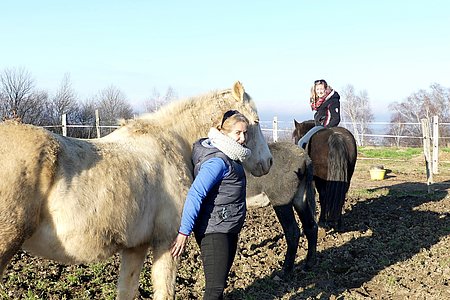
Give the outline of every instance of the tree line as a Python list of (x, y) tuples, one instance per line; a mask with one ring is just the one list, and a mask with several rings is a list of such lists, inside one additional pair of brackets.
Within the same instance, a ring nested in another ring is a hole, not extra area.
[[(98, 110), (101, 117), (101, 125), (105, 126), (118, 124), (118, 119), (128, 119), (137, 114), (133, 109), (126, 96), (120, 89), (112, 85), (100, 90), (94, 95), (86, 99), (79, 99), (73, 87), (68, 73), (64, 75), (58, 88), (54, 93), (38, 89), (30, 72), (22, 68), (12, 68), (0, 70), (0, 116), (2, 120), (15, 119), (25, 123), (41, 126), (57, 126), (61, 124), (62, 115), (67, 113), (67, 124), (74, 124), (95, 125), (95, 110)], [(393, 102), (388, 106), (391, 112), (390, 123), (387, 134), (395, 136), (421, 136), (420, 120), (424, 118), (430, 118), (437, 115), (440, 123), (450, 123), (450, 88), (444, 87), (437, 83), (432, 83), (428, 89), (420, 89), (402, 100)], [(374, 120), (368, 92), (364, 90), (357, 91), (352, 85), (347, 85), (340, 91), (341, 97), (341, 113), (342, 121), (351, 124), (349, 129), (353, 132), (358, 145), (364, 145), (368, 143), (368, 135), (373, 134), (370, 125)], [(175, 90), (169, 86), (166, 92), (161, 94), (155, 87), (144, 102), (142, 108), (143, 112), (153, 112), (163, 105), (177, 98)], [(420, 146), (421, 140), (387, 138), (388, 144), (396, 146)], [(70, 134), (74, 137), (91, 138), (90, 134), (79, 128)], [(450, 126), (440, 126), (438, 135), (450, 137)]]
[[(421, 119), (427, 119), (431, 120), (433, 116), (438, 116), (439, 123), (450, 123), (450, 88), (444, 87), (436, 83), (432, 83), (428, 90), (424, 89), (420, 89), (416, 92), (414, 92), (403, 100), (393, 102), (388, 106), (391, 112), (387, 135), (398, 136), (422, 136)], [(350, 129), (354, 135), (359, 146), (367, 144), (368, 135), (373, 133), (370, 125), (374, 120), (374, 116), (371, 109), (369, 96), (367, 90), (356, 91), (352, 85), (347, 85), (341, 92), (341, 109), (343, 121), (351, 124)], [(420, 146), (422, 141), (419, 139), (406, 139), (391, 137), (383, 139), (390, 146)], [(439, 137), (450, 137), (450, 126), (439, 126)], [(450, 143), (450, 138), (442, 142), (445, 143)]]
[[(67, 124), (74, 124), (95, 125), (95, 110), (99, 111), (102, 126), (118, 125), (118, 119), (130, 119), (136, 114), (126, 96), (120, 89), (112, 85), (100, 90), (92, 96), (85, 99), (79, 99), (73, 87), (68, 73), (64, 74), (58, 89), (53, 93), (38, 89), (30, 72), (22, 68), (9, 68), (0, 71), (0, 116), (2, 120), (14, 119), (24, 123), (40, 126), (52, 126), (59, 127), (63, 113), (67, 115)], [(165, 94), (160, 94), (155, 88), (143, 104), (143, 112), (151, 112), (168, 102), (176, 98), (176, 92), (169, 86)], [(71, 137), (90, 138), (90, 133), (80, 128), (71, 132)], [(59, 129), (51, 129), (57, 131)]]

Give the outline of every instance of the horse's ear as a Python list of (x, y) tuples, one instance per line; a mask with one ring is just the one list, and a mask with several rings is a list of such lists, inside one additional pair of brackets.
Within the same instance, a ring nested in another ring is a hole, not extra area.
[(243, 101), (244, 99), (244, 95), (245, 91), (243, 86), (241, 82), (239, 81), (237, 81), (234, 85), (232, 90), (232, 94), (235, 99), (239, 101)]
[(296, 120), (295, 118), (294, 120), (294, 124), (296, 127), (298, 123), (299, 124)]

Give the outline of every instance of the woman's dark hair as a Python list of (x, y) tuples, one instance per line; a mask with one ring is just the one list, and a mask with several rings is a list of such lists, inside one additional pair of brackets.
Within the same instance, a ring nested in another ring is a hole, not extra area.
[(226, 132), (230, 131), (231, 127), (237, 122), (243, 122), (249, 125), (249, 121), (246, 116), (245, 116), (238, 111), (236, 110), (230, 110), (226, 112), (225, 112), (223, 116), (222, 121), (220, 125), (217, 129), (221, 130), (225, 130)]
[(327, 82), (323, 79), (318, 79), (320, 80), (316, 80), (314, 81), (314, 85), (316, 85), (323, 84), (326, 89), (328, 86)]

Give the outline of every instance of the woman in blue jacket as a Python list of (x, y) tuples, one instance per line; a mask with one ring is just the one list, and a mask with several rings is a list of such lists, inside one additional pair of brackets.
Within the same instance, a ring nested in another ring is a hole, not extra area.
[(324, 128), (337, 127), (340, 121), (340, 95), (328, 85), (326, 81), (322, 79), (315, 81), (313, 86), (311, 89), (310, 103), (312, 111), (316, 111), (314, 115), (315, 126), (311, 129), (299, 140), (298, 145), (303, 148), (304, 148), (313, 134)]
[(236, 254), (239, 234), (243, 226), (246, 214), (246, 178), (241, 162), (250, 155), (251, 150), (245, 147), (246, 133), (249, 122), (247, 118), (237, 111), (232, 110), (225, 113), (221, 123), (217, 128), (211, 128), (208, 134), (208, 138), (201, 139), (194, 144), (192, 158), (194, 166), (194, 181), (188, 192), (184, 206), (178, 235), (172, 245), (171, 252), (174, 257), (179, 257), (184, 250), (189, 235), (194, 232), (195, 238), (200, 248), (206, 282), (204, 299), (223, 299), (223, 292), (226, 286), (228, 275)]

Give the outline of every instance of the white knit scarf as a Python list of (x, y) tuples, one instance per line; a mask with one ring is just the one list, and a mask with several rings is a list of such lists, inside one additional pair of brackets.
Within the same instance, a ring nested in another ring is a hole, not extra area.
[(248, 148), (240, 144), (228, 136), (224, 134), (222, 134), (219, 130), (215, 128), (211, 128), (208, 133), (208, 137), (211, 142), (211, 144), (217, 148), (230, 158), (230, 159), (235, 160), (243, 161), (251, 155), (251, 150)]

